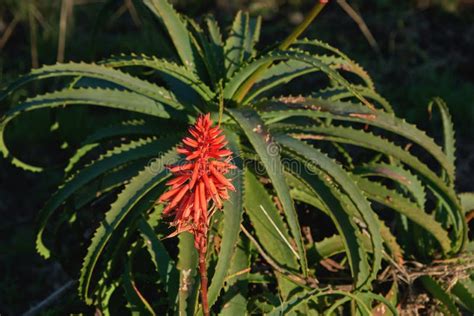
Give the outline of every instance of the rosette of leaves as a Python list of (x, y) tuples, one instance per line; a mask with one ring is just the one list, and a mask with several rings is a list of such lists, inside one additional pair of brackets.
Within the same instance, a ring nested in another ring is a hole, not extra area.
[[(394, 306), (400, 303), (399, 288), (404, 285), (396, 275), (405, 273), (404, 259), (423, 261), (455, 257), (468, 245), (465, 212), (455, 188), (455, 149), (453, 128), (447, 106), (438, 98), (429, 106), (438, 108), (442, 119), (443, 140), (440, 144), (415, 126), (396, 116), (389, 102), (377, 93), (371, 78), (360, 66), (334, 47), (317, 40), (296, 38), (323, 7), (322, 2), (316, 5), (302, 24), (281, 45), (257, 51), (261, 21), (239, 11), (225, 39), (216, 21), (211, 16), (199, 23), (180, 15), (165, 0), (144, 0), (163, 26), (175, 51), (174, 59), (132, 54), (113, 57), (96, 63), (69, 63), (44, 66), (19, 79), (3, 90), (3, 100), (24, 85), (53, 78), (62, 82), (62, 88), (27, 98), (3, 115), (0, 126), (0, 150), (15, 166), (38, 173), (44, 169), (21, 159), (9, 150), (8, 131), (10, 124), (26, 112), (38, 113), (45, 109), (102, 108), (99, 119), (119, 111), (121, 121), (95, 129), (64, 165), (64, 181), (39, 213), (36, 248), (45, 259), (54, 256), (71, 265), (71, 272), (78, 280), (80, 298), (108, 315), (127, 310), (144, 314), (169, 313), (192, 314), (201, 312), (198, 302), (197, 257), (190, 234), (181, 233), (178, 240), (164, 238), (172, 231), (161, 215), (163, 206), (154, 202), (164, 190), (168, 173), (165, 166), (181, 159), (174, 150), (189, 125), (202, 113), (211, 113), (225, 131), (237, 170), (232, 176), (235, 188), (221, 213), (216, 213), (211, 226), (208, 261), (210, 284), (208, 297), (212, 312), (231, 315), (250, 313), (288, 314), (351, 311), (370, 316), (376, 310), (396, 313)], [(452, 294), (428, 275), (422, 285), (451, 312), (459, 307), (473, 311), (469, 280), (463, 280)], [(300, 95), (292, 95), (290, 82), (301, 77), (312, 78)], [(465, 194), (463, 200), (472, 202), (472, 195)]]

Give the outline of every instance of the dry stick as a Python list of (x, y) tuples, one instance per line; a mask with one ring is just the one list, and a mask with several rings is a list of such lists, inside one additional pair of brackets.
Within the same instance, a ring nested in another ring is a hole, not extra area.
[(356, 23), (363, 34), (367, 40), (370, 46), (378, 53), (380, 53), (380, 49), (378, 44), (367, 25), (361, 16), (351, 7), (349, 3), (346, 2), (346, 0), (337, 0), (337, 2), (340, 6)]
[[(288, 48), (304, 31), (319, 14), (326, 4), (327, 4), (328, 0), (319, 0), (310, 11), (304, 19), (283, 42), (279, 45), (278, 49), (284, 50)], [(271, 61), (264, 64), (257, 69), (244, 83), (238, 90), (235, 95), (234, 100), (238, 103), (242, 102), (242, 101), (248, 92), (262, 74), (272, 63)]]
[(52, 293), (46, 298), (31, 308), (26, 312), (22, 315), (25, 316), (31, 316), (39, 314), (42, 310), (61, 298), (64, 294), (72, 288), (77, 282), (78, 281), (72, 280), (70, 281), (69, 281), (60, 288), (55, 291)]
[(38, 50), (37, 43), (37, 25), (35, 19), (34, 12), (36, 9), (34, 4), (34, 0), (30, 4), (28, 13), (30, 30), (30, 40), (31, 60), (32, 68), (38, 68), (39, 66)]
[(33, 15), (38, 22), (42, 28), (47, 29), (49, 32), (52, 28), (51, 25), (47, 22), (46, 22), (45, 18), (41, 12), (36, 8), (37, 9), (32, 12), (33, 14)]
[(141, 22), (139, 16), (135, 7), (132, 1), (133, 0), (125, 0), (125, 2), (131, 17), (134, 23), (137, 27), (139, 27), (141, 26)]
[(109, 19), (109, 23), (111, 23), (122, 16), (128, 9), (126, 3), (123, 3), (117, 10)]
[(11, 36), (13, 32), (20, 20), (19, 16), (15, 16), (8, 26), (0, 39), (0, 50), (4, 49), (3, 48), (6, 44)]
[(65, 43), (66, 39), (67, 23), (68, 16), (72, 13), (73, 0), (63, 0), (62, 3), (61, 7), (60, 20), (60, 29), (58, 42), (57, 61), (58, 62), (63, 62), (64, 60)]

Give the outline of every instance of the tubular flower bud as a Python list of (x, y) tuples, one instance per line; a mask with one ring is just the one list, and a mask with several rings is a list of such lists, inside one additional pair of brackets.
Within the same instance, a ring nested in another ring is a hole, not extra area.
[(173, 235), (184, 231), (188, 231), (194, 234), (195, 246), (198, 249), (205, 247), (204, 243), (209, 225), (209, 211), (215, 207), (221, 209), (224, 201), (229, 198), (228, 189), (235, 190), (230, 180), (224, 176), (232, 169), (237, 168), (231, 163), (232, 157), (232, 152), (225, 148), (227, 142), (219, 126), (213, 127), (209, 114), (199, 116), (194, 125), (189, 128), (189, 135), (182, 140), (183, 145), (177, 149), (177, 152), (184, 155), (184, 163), (173, 165), (167, 167), (172, 174), (172, 178), (166, 184), (171, 188), (159, 197), (159, 203), (166, 203), (163, 213), (164, 216), (174, 216), (172, 223), (176, 227), (176, 231)]

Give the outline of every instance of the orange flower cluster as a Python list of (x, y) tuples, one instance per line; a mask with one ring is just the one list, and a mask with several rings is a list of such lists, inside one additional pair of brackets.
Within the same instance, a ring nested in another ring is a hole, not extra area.
[[(166, 216), (174, 215), (173, 225), (177, 227), (175, 235), (186, 230), (194, 234), (196, 249), (206, 249), (205, 245), (210, 215), (209, 209), (222, 208), (224, 200), (229, 199), (228, 189), (235, 190), (234, 186), (225, 176), (230, 170), (236, 168), (231, 162), (232, 151), (225, 149), (227, 142), (219, 126), (213, 127), (209, 114), (198, 117), (196, 124), (188, 129), (190, 137), (185, 137), (182, 141), (184, 145), (176, 150), (185, 156), (185, 163), (168, 166), (174, 177), (166, 183), (172, 188), (160, 197), (159, 202), (168, 202), (162, 213)], [(208, 208), (208, 203), (212, 201), (212, 207)]]

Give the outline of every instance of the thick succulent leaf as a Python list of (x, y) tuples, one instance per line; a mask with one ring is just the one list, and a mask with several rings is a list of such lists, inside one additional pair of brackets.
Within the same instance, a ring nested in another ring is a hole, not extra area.
[[(325, 258), (327, 255), (331, 256), (341, 252), (347, 251), (346, 246), (342, 237), (338, 235), (334, 235), (321, 241), (321, 255), (319, 252), (319, 246), (315, 242), (314, 254), (308, 249), (308, 260), (313, 260)], [(291, 194), (294, 199), (312, 206), (322, 211), (332, 218), (332, 212), (322, 200), (311, 191), (311, 188), (300, 189), (292, 187)], [(381, 236), (393, 259), (398, 263), (403, 263), (403, 252), (395, 237), (383, 221), (379, 219), (380, 231)], [(365, 235), (361, 235), (359, 244), (361, 244), (366, 252), (370, 252), (373, 251), (370, 239)], [(346, 200), (348, 198), (339, 193), (340, 199)], [(343, 205), (350, 205), (347, 203), (343, 203)], [(355, 214), (354, 210), (351, 214)]]
[[(208, 82), (210, 86), (216, 86), (221, 78), (220, 73), (222, 70), (219, 68), (223, 67), (223, 51), (222, 47), (216, 47), (213, 43), (209, 41), (201, 28), (197, 23), (190, 19), (187, 20), (191, 28), (193, 36), (193, 40), (196, 44), (195, 46), (200, 48), (199, 51), (199, 55), (203, 65), (201, 67), (205, 68), (205, 76), (202, 75), (200, 76), (203, 81)], [(201, 70), (200, 73), (204, 71), (204, 70)]]
[(305, 39), (298, 40), (293, 43), (292, 46), (303, 48), (307, 46), (318, 47), (323, 49), (326, 51), (330, 52), (347, 61), (349, 67), (353, 70), (359, 73), (359, 77), (363, 78), (368, 88), (375, 91), (375, 86), (372, 80), (366, 71), (362, 67), (352, 60), (345, 54), (338, 49), (322, 41), (315, 39), (309, 39), (305, 38)]
[(355, 180), (358, 186), (363, 190), (370, 200), (375, 201), (392, 209), (405, 216), (433, 235), (440, 244), (444, 253), (448, 253), (451, 249), (450, 240), (447, 231), (443, 229), (440, 223), (436, 221), (434, 217), (424, 212), (424, 210), (399, 194), (395, 191), (391, 190), (380, 184), (367, 179), (358, 177)]
[(227, 77), (230, 77), (241, 65), (246, 60), (254, 55), (254, 45), (258, 40), (260, 31), (261, 19), (259, 18), (255, 20), (251, 18), (248, 12), (239, 11), (236, 16), (224, 47), (225, 57), (225, 68), (227, 73)]
[(451, 293), (456, 296), (461, 303), (469, 312), (474, 313), (474, 283), (471, 279), (467, 279), (465, 280), (461, 280), (457, 282), (456, 283), (451, 289)]
[(212, 99), (215, 93), (194, 73), (188, 70), (187, 68), (165, 60), (154, 57), (149, 57), (145, 55), (137, 55), (134, 54), (130, 55), (121, 55), (107, 59), (102, 62), (106, 66), (115, 68), (128, 67), (145, 67), (157, 71), (168, 83), (170, 78), (173, 78), (181, 84), (175, 87), (182, 87), (184, 91), (173, 89), (173, 93), (178, 99), (182, 99), (185, 97), (184, 93), (197, 93), (203, 100), (208, 101)]
[(130, 311), (134, 314), (137, 313), (141, 315), (151, 315), (155, 316), (156, 314), (153, 309), (151, 305), (143, 295), (137, 287), (133, 274), (132, 267), (133, 254), (130, 254), (126, 261), (125, 266), (125, 270), (122, 276), (122, 285), (124, 289), (124, 293), (129, 306)]
[(360, 215), (361, 218), (367, 226), (367, 230), (371, 238), (373, 253), (374, 258), (370, 274), (367, 280), (357, 284), (358, 287), (369, 286), (371, 281), (376, 278), (381, 263), (382, 253), (382, 239), (380, 235), (379, 223), (374, 215), (370, 205), (355, 182), (351, 179), (347, 171), (343, 170), (338, 164), (322, 153), (317, 149), (310, 146), (305, 143), (292, 138), (286, 135), (276, 135), (276, 139), (278, 143), (294, 152), (305, 160), (323, 171), (339, 186), (341, 190), (347, 194)]
[(146, 220), (143, 218), (138, 221), (138, 228), (153, 262), (158, 273), (162, 284), (163, 284), (167, 294), (168, 301), (171, 306), (177, 304), (177, 298), (179, 282), (179, 274), (176, 265), (154, 230), (152, 225)]
[(215, 303), (224, 284), (226, 276), (230, 273), (229, 268), (231, 265), (231, 260), (239, 239), (240, 228), (240, 224), (242, 220), (243, 210), (243, 198), (244, 194), (243, 173), (243, 160), (240, 158), (241, 154), (238, 137), (230, 132), (226, 130), (226, 137), (229, 143), (228, 147), (233, 153), (234, 158), (232, 163), (237, 167), (236, 172), (232, 174), (232, 182), (236, 190), (229, 193), (230, 198), (224, 204), (223, 215), (223, 233), (217, 262), (213, 276), (208, 291), (208, 301), (210, 308)]
[(207, 16), (205, 20), (209, 34), (209, 37), (212, 43), (216, 46), (221, 47), (223, 46), (222, 33), (220, 28), (217, 22), (214, 17), (212, 15), (208, 16)]
[(144, 0), (144, 2), (147, 6), (165, 26), (166, 30), (172, 41), (183, 65), (190, 71), (195, 72), (197, 65), (197, 58), (193, 49), (192, 40), (186, 26), (185, 22), (175, 10), (169, 2), (165, 0)]
[(235, 101), (239, 96), (239, 89), (243, 87), (248, 79), (262, 66), (266, 65), (273, 62), (285, 60), (292, 60), (304, 62), (319, 69), (326, 74), (329, 78), (349, 91), (359, 100), (366, 105), (368, 109), (373, 109), (373, 105), (365, 98), (343, 77), (335, 70), (330, 67), (318, 58), (308, 53), (294, 50), (287, 50), (285, 51), (273, 51), (242, 66), (226, 84), (224, 91), (224, 97), (227, 99), (232, 99)]
[(422, 181), (426, 182), (428, 187), (447, 207), (446, 209), (454, 225), (455, 231), (455, 236), (453, 251), (457, 251), (462, 248), (466, 238), (467, 228), (458, 199), (452, 187), (448, 187), (442, 179), (435, 174), (425, 165), (407, 151), (404, 150), (393, 143), (381, 137), (363, 131), (350, 128), (336, 127), (306, 127), (302, 130), (317, 132), (317, 138), (320, 140), (333, 141), (350, 144), (378, 151), (384, 154), (392, 156), (400, 160), (410, 166), (420, 177)]
[[(333, 86), (325, 89), (319, 90), (310, 94), (314, 98), (320, 98), (329, 100), (334, 101), (350, 101), (354, 99), (353, 94), (345, 89), (339, 86)], [(361, 95), (377, 104), (384, 110), (390, 113), (394, 113), (393, 108), (389, 101), (382, 97), (379, 93), (364, 86), (358, 85), (354, 85), (354, 88), (358, 90)]]
[(98, 296), (100, 297), (99, 301), (99, 305), (102, 315), (107, 316), (113, 316), (110, 310), (110, 300), (115, 291), (119, 286), (119, 281), (114, 281), (116, 282), (110, 282), (107, 286), (103, 286), (102, 293)]
[[(50, 256), (50, 252), (43, 242), (43, 233), (46, 225), (49, 219), (54, 212), (61, 204), (75, 193), (82, 187), (86, 185), (91, 181), (108, 171), (118, 166), (129, 162), (147, 157), (154, 157), (169, 149), (176, 143), (176, 139), (146, 139), (133, 142), (118, 147), (108, 152), (92, 163), (85, 167), (65, 181), (63, 185), (56, 191), (44, 206), (39, 215), (37, 236), (36, 243), (37, 250), (43, 257), (47, 258)], [(154, 164), (158, 169), (162, 167)], [(170, 163), (166, 159), (164, 163)], [(168, 158), (168, 156), (163, 157)]]
[(188, 124), (181, 124), (177, 122), (165, 121), (166, 122), (149, 120), (150, 121), (138, 120), (132, 120), (130, 121), (126, 121), (99, 129), (91, 134), (84, 140), (83, 144), (100, 143), (110, 139), (116, 139), (124, 137), (127, 138), (146, 137), (155, 136), (166, 137), (171, 134), (176, 134), (176, 130), (182, 129), (184, 132)]
[[(250, 171), (245, 171), (245, 192), (246, 192), (244, 205), (246, 213), (249, 217), (257, 238), (260, 243), (270, 257), (282, 267), (284, 267), (290, 272), (297, 272), (299, 267), (295, 251), (292, 247), (289, 241), (290, 237), (285, 226), (283, 219), (274, 204), (270, 196), (264, 187)], [(287, 297), (291, 291), (295, 289), (295, 285), (277, 274), (280, 293), (283, 297)]]
[(165, 171), (164, 162), (172, 161), (177, 159), (177, 155), (174, 151), (170, 151), (162, 156), (155, 162), (152, 171), (148, 166), (129, 182), (118, 196), (116, 201), (111, 206), (109, 211), (107, 212), (104, 220), (96, 231), (89, 247), (81, 269), (81, 275), (79, 281), (79, 293), (89, 305), (92, 303), (91, 290), (91, 279), (98, 261), (112, 235), (117, 232), (117, 228), (127, 217), (134, 208), (138, 206), (138, 213), (145, 211), (149, 206), (150, 200), (145, 200), (146, 205), (140, 205), (140, 201), (155, 189), (160, 182), (164, 180), (165, 176)]
[(259, 156), (263, 164), (281, 203), (292, 235), (296, 243), (299, 258), (304, 275), (307, 275), (307, 268), (305, 251), (300, 228), (295, 208), (289, 192), (289, 189), (284, 177), (283, 168), (278, 151), (278, 144), (273, 141), (271, 136), (266, 130), (263, 122), (257, 113), (251, 109), (239, 110), (233, 109), (228, 111), (233, 118), (240, 126)]
[(463, 193), (459, 194), (460, 199), (463, 210), (463, 212), (467, 214), (468, 213), (472, 211), (474, 211), (474, 193), (469, 193)]
[(409, 191), (410, 195), (414, 198), (419, 207), (423, 209), (426, 201), (426, 194), (425, 189), (421, 181), (417, 177), (407, 170), (401, 166), (397, 165), (381, 163), (370, 163), (358, 167), (353, 170), (353, 173), (359, 175), (366, 177), (371, 176), (375, 176), (387, 178), (392, 180), (396, 182), (402, 186)]
[(345, 247), (343, 238), (340, 235), (336, 234), (326, 238), (318, 242), (315, 242), (314, 246), (315, 246), (316, 253), (318, 257), (317, 259), (319, 260), (331, 257), (337, 254), (341, 253), (345, 251)]
[(4, 93), (0, 95), (0, 99), (27, 83), (33, 81), (55, 77), (80, 77), (81, 79), (88, 78), (93, 78), (102, 80), (113, 84), (118, 88), (125, 89), (148, 97), (161, 103), (167, 104), (178, 109), (183, 109), (182, 105), (177, 102), (175, 97), (172, 93), (165, 89), (147, 81), (130, 75), (121, 71), (102, 65), (79, 63), (72, 63), (49, 65), (34, 69), (28, 74), (11, 84)]
[(417, 144), (433, 156), (447, 172), (450, 179), (454, 178), (454, 168), (445, 155), (439, 146), (435, 144), (433, 140), (416, 127), (397, 117), (392, 113), (388, 113), (378, 110), (373, 110), (361, 105), (347, 102), (335, 102), (321, 99), (305, 98), (285, 98), (280, 100), (264, 101), (258, 106), (265, 111), (261, 114), (267, 123), (274, 123), (290, 117), (299, 116), (315, 118), (328, 118), (337, 120), (361, 123), (377, 127), (401, 136), (412, 142)]
[(425, 289), (434, 297), (442, 303), (445, 308), (446, 313), (453, 316), (462, 316), (455, 304), (453, 297), (436, 281), (432, 277), (427, 275), (420, 276), (420, 279)]
[(1, 118), (0, 129), (0, 150), (5, 158), (11, 159), (11, 162), (15, 165), (31, 171), (41, 171), (42, 168), (28, 164), (11, 155), (5, 143), (5, 129), (10, 122), (19, 115), (25, 112), (46, 108), (51, 108), (82, 104), (83, 105), (92, 105), (147, 114), (153, 116), (165, 118), (170, 118), (169, 112), (162, 104), (136, 93), (116, 90), (92, 89), (76, 89), (72, 90), (66, 89), (63, 90), (38, 96), (28, 99), (9, 111)]
[[(345, 298), (344, 302), (353, 301), (357, 304), (358, 310), (362, 315), (367, 316), (371, 316), (371, 311), (369, 306), (365, 303), (363, 298), (358, 295), (358, 293), (352, 293), (338, 290), (328, 289), (316, 289), (309, 291), (303, 291), (302, 293), (294, 295), (290, 300), (285, 301), (279, 306), (275, 308), (269, 313), (266, 315), (271, 316), (275, 316), (286, 315), (290, 313), (295, 308), (311, 299), (315, 299), (326, 296), (341, 296)], [(325, 314), (330, 315), (334, 313), (326, 311)]]
[(205, 21), (207, 26), (209, 42), (209, 59), (212, 59), (215, 66), (215, 74), (216, 79), (224, 79), (226, 74), (225, 69), (225, 63), (224, 46), (223, 42), (220, 28), (216, 20), (212, 16), (208, 16)]
[(451, 164), (455, 165), (455, 135), (454, 128), (451, 116), (449, 112), (448, 106), (446, 104), (443, 100), (439, 98), (435, 98), (429, 105), (429, 110), (431, 113), (433, 105), (437, 106), (441, 114), (443, 130), (443, 148), (448, 160)]
[(230, 266), (228, 276), (226, 280), (226, 290), (223, 296), (223, 307), (219, 314), (224, 316), (245, 315), (247, 311), (248, 291), (248, 287), (249, 283), (248, 280), (250, 268), (250, 244), (247, 238), (240, 238), (236, 249), (232, 258), (232, 262)]
[(249, 25), (248, 34), (246, 34), (244, 45), (244, 61), (253, 57), (255, 57), (256, 53), (257, 53), (255, 47), (256, 43), (259, 41), (260, 37), (261, 26), (262, 20), (261, 16), (257, 16), (256, 18), (250, 17), (249, 18)]
[[(159, 122), (139, 120), (132, 120), (128, 121), (125, 121), (118, 124), (105, 127), (98, 130), (87, 136), (87, 137), (82, 143), (82, 147), (79, 148), (69, 160), (68, 164), (64, 170), (68, 177), (72, 171), (76, 171), (77, 167), (81, 161), (85, 160), (88, 154), (95, 150), (105, 141), (112, 139), (132, 139), (156, 136), (165, 138), (176, 134), (176, 129), (181, 128), (177, 122)], [(187, 125), (183, 124), (182, 126), (183, 132)], [(172, 128), (175, 132), (171, 133)]]
[[(371, 269), (367, 253), (363, 244), (363, 235), (356, 223), (356, 215), (353, 210), (349, 205), (350, 200), (329, 181), (329, 177), (321, 171), (316, 169), (314, 172), (308, 173), (305, 167), (293, 170), (294, 175), (298, 174), (299, 178), (312, 190), (308, 193), (300, 190), (292, 191), (292, 195), (295, 199), (307, 204), (311, 205), (323, 211), (327, 210), (335, 226), (339, 233), (343, 238), (349, 263), (354, 281), (358, 285), (367, 284), (367, 280), (371, 278), (370, 273)], [(300, 165), (308, 164), (304, 161), (299, 161)], [(294, 163), (289, 165), (294, 168)]]
[(178, 262), (177, 266), (180, 276), (178, 298), (178, 304), (174, 306), (177, 308), (176, 312), (180, 315), (195, 315), (195, 294), (200, 285), (198, 285), (195, 277), (197, 272), (198, 260), (198, 255), (194, 245), (194, 240), (193, 235), (188, 232), (179, 233), (178, 256)]
[[(279, 63), (268, 68), (259, 80), (257, 80), (254, 86), (245, 98), (243, 102), (245, 104), (253, 100), (261, 94), (271, 89), (287, 83), (296, 78), (312, 73), (321, 71), (320, 67), (317, 67), (304, 61), (296, 60), (289, 60), (287, 61), (282, 61)], [(358, 68), (353, 67), (348, 61), (340, 57), (323, 55), (313, 55), (313, 57), (318, 59), (333, 69), (341, 69), (356, 74), (365, 80), (369, 80), (365, 77), (366, 73)], [(374, 91), (364, 86), (356, 86), (358, 91), (364, 96), (381, 102), (387, 110), (391, 111), (391, 108), (387, 101), (384, 99)], [(331, 89), (333, 89), (340, 92), (339, 98), (343, 98), (354, 97), (354, 95), (345, 89), (338, 86)]]
[(100, 147), (100, 143), (88, 142), (89, 143), (84, 143), (81, 147), (76, 150), (74, 154), (70, 157), (67, 165), (64, 169), (64, 172), (67, 177), (83, 159), (89, 154)]
[(85, 185), (77, 189), (69, 199), (68, 201), (73, 201), (70, 205), (71, 209), (66, 209), (61, 213), (61, 217), (65, 216), (65, 219), (69, 219), (70, 214), (66, 213), (72, 212), (76, 212), (87, 206), (90, 203), (94, 201), (98, 202), (100, 199), (104, 198), (109, 194), (114, 194), (114, 190), (125, 184), (142, 170), (143, 166), (147, 165), (149, 161), (146, 159), (139, 159), (119, 166), (109, 171), (102, 173), (93, 180)]

